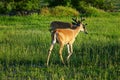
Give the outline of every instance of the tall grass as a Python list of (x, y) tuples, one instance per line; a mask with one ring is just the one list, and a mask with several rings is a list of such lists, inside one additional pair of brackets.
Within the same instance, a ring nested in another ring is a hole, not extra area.
[[(71, 17), (52, 17), (40, 16), (33, 14), (35, 15), (29, 16), (20, 17), (18, 16), (0, 16), (0, 79), (3, 80), (24, 80), (28, 79), (33, 80), (82, 80), (118, 80), (120, 79), (119, 75), (120, 69), (120, 62), (119, 64), (120, 58), (120, 28), (119, 17), (115, 16), (105, 17), (90, 17), (86, 19), (85, 23), (88, 23), (87, 28), (90, 34), (86, 35), (84, 33), (80, 33), (77, 37), (73, 47), (74, 51), (72, 56), (71, 56), (69, 64), (66, 66), (62, 65), (59, 56), (58, 52), (59, 46), (55, 45), (56, 46), (53, 50), (50, 61), (50, 66), (46, 67), (45, 63), (46, 63), (47, 54), (50, 44), (51, 40), (49, 31), (48, 31), (51, 21), (58, 20), (64, 21), (71, 22)], [(64, 60), (67, 56), (67, 51), (66, 46), (63, 51)]]

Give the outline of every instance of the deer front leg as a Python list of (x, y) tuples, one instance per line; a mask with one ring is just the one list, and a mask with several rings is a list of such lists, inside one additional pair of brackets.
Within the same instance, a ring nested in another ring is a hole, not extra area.
[(67, 44), (68, 54), (70, 54), (70, 46), (71, 45)]
[(67, 50), (71, 50), (69, 52), (71, 53), (68, 53), (67, 59), (67, 63), (69, 59), (73, 52), (72, 43), (71, 45), (70, 43), (68, 48), (70, 48)]

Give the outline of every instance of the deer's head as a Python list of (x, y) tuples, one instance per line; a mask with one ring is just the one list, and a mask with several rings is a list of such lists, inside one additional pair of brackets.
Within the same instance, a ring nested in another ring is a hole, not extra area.
[(83, 24), (83, 21), (85, 21), (85, 19), (81, 17), (81, 20), (78, 20), (78, 18), (74, 18), (76, 19), (72, 18), (73, 22), (71, 23), (76, 27), (80, 27), (80, 31), (84, 32), (84, 33), (88, 34), (86, 27), (87, 24)]

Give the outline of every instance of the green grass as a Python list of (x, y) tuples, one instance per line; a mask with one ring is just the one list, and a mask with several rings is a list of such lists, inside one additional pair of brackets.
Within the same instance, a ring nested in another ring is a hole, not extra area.
[[(73, 48), (74, 52), (70, 59), (70, 63), (66, 66), (62, 65), (58, 53), (59, 47), (58, 45), (53, 49), (50, 60), (50, 64), (49, 67), (46, 67), (47, 53), (50, 46), (51, 39), (50, 36), (50, 32), (48, 31), (50, 23), (55, 20), (59, 20), (63, 21), (72, 22), (71, 17), (60, 17), (40, 16), (35, 15), (31, 16), (26, 16), (22, 17), (18, 16), (0, 16), (0, 80), (119, 80), (120, 78), (120, 30), (120, 22), (119, 24), (120, 19), (118, 16), (102, 17), (90, 17), (86, 19), (85, 23), (88, 23), (87, 28), (89, 32), (88, 36), (83, 33), (79, 33), (74, 44)], [(63, 54), (65, 60), (67, 56), (67, 48), (65, 47), (63, 51)]]

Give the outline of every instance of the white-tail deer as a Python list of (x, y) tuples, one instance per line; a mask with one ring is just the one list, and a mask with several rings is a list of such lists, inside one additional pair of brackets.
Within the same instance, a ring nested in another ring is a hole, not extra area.
[(68, 61), (73, 52), (73, 50), (72, 46), (74, 42), (76, 37), (80, 31), (82, 31), (86, 33), (87, 33), (87, 31), (85, 25), (87, 24), (83, 24), (82, 21), (83, 20), (79, 21), (76, 21), (76, 28), (74, 29), (55, 29), (52, 33), (51, 31), (52, 41), (48, 54), (47, 62), (47, 66), (49, 64), (49, 60), (50, 58), (51, 52), (56, 42), (58, 42), (60, 46), (59, 52), (60, 58), (63, 64), (65, 64), (65, 63), (62, 56), (62, 52), (64, 45), (67, 45), (68, 51), (67, 61)]

